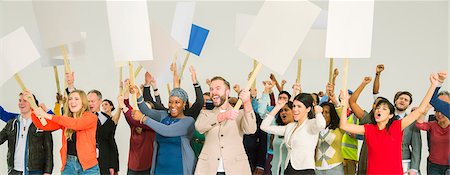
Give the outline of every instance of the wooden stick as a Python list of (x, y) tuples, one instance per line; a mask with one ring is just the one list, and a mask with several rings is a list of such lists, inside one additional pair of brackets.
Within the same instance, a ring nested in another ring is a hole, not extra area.
[(297, 76), (296, 83), (300, 83), (301, 71), (302, 64), (302, 60), (300, 59), (298, 59), (298, 65)]
[(334, 62), (333, 58), (330, 58), (329, 63), (329, 82), (330, 84), (334, 83), (332, 81), (334, 73), (333, 68), (334, 70)]
[[(60, 48), (60, 50), (63, 56), (64, 60), (64, 67), (65, 73), (71, 73), (70, 64), (69, 64), (67, 51), (65, 47), (65, 45), (61, 45)], [(64, 89), (66, 89), (68, 87), (67, 80), (65, 80), (64, 83)], [(64, 96), (68, 97), (67, 91), (64, 90)]]
[(182, 70), (181, 68), (179, 79), (181, 80), (181, 79), (183, 75), (183, 73), (187, 64), (190, 54), (190, 53), (189, 51), (186, 55), (184, 62), (182, 66)]
[(61, 94), (60, 83), (58, 73), (57, 66), (53, 66), (54, 73), (55, 79), (57, 90), (58, 93)]
[(134, 77), (137, 77), (142, 68), (142, 65), (139, 65), (137, 69), (136, 69), (134, 73)]
[(123, 94), (124, 90), (123, 86), (126, 86), (123, 84), (122, 83), (123, 79), (123, 66), (120, 66), (119, 71), (119, 84), (122, 84), (122, 85), (122, 87), (119, 87), (119, 93), (122, 94)]
[[(131, 62), (131, 61), (128, 62), (129, 68), (129, 73), (130, 81), (130, 85), (135, 85), (135, 80), (133, 66)], [(130, 100), (130, 104), (134, 109), (138, 109), (137, 106), (137, 102), (136, 93), (137, 92), (133, 93), (131, 98)]]
[(346, 90), (347, 90), (347, 86), (348, 70), (348, 62), (349, 62), (348, 58), (345, 58), (344, 62), (344, 66), (343, 70), (344, 68), (343, 72), (344, 70), (343, 79), (343, 86), (342, 86), (343, 88), (341, 89)]
[[(345, 58), (344, 62), (343, 71), (343, 84), (342, 88), (343, 87), (342, 89), (345, 91), (349, 91), (347, 89), (348, 71), (348, 65), (349, 61), (348, 58)], [(348, 107), (347, 105), (343, 105), (343, 106), (342, 110), (345, 111), (347, 111)]]
[(167, 83), (167, 88), (169, 96), (170, 94), (171, 88), (170, 87), (170, 83)]
[[(17, 82), (21, 88), (23, 92), (24, 91), (27, 90), (21, 78), (17, 72), (15, 75), (14, 73), (14, 76)], [(30, 103), (30, 107), (34, 110), (37, 110), (35, 109), (39, 108), (36, 103), (32, 98), (28, 97), (26, 98), (29, 103)], [(43, 126), (47, 125), (47, 123), (44, 117), (45, 116), (38, 115), (40, 116), (37, 116)]]
[(65, 47), (65, 45), (61, 45), (60, 48), (61, 52), (63, 55), (64, 59), (65, 73), (71, 73), (70, 66), (68, 59), (68, 56), (67, 51)]
[[(262, 66), (262, 63), (258, 63), (258, 64), (252, 73), (252, 74), (245, 87), (245, 90), (249, 90), (251, 86), (253, 81), (255, 81), (257, 74), (259, 74), (260, 71)], [(242, 104), (242, 100), (240, 99), (239, 99), (234, 107), (235, 110), (239, 110)]]
[[(253, 66), (252, 75), (257, 66), (258, 62), (255, 58), (253, 61)], [(256, 78), (252, 83), (252, 88), (256, 88)]]

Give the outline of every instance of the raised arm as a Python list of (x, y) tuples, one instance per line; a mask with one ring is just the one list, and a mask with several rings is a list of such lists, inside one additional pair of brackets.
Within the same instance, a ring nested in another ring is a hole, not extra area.
[(374, 95), (379, 93), (380, 81), (380, 77), (381, 73), (384, 69), (384, 65), (382, 64), (378, 64), (380, 65), (377, 65), (376, 69), (376, 73), (374, 81), (373, 89), (373, 93)]
[(407, 127), (415, 121), (422, 115), (425, 115), (427, 112), (427, 105), (428, 105), (435, 90), (439, 83), (439, 78), (437, 74), (431, 74), (430, 77), (430, 86), (418, 109), (415, 110), (410, 113), (401, 120), (401, 128), (402, 130)]
[(315, 121), (314, 125), (312, 125), (311, 130), (313, 133), (318, 133), (322, 130), (325, 129), (326, 123), (325, 119), (322, 113), (323, 110), (321, 106), (317, 105), (315, 106), (314, 107), (315, 117), (314, 121)]
[(450, 119), (450, 105), (449, 103), (438, 98), (438, 93), (441, 85), (444, 81), (447, 76), (447, 72), (439, 72), (438, 74), (439, 80), (438, 78), (439, 82), (438, 89), (437, 87), (430, 102), (433, 107), (438, 111), (440, 112), (448, 118)]
[(188, 134), (193, 132), (194, 128), (194, 119), (190, 117), (186, 117), (175, 123), (170, 125), (166, 125), (154, 120), (150, 119), (144, 119), (144, 123), (151, 128), (156, 132), (161, 135), (167, 137), (174, 137), (188, 135)]
[[(365, 86), (371, 82), (371, 77), (365, 77), (363, 81), (360, 85), (350, 97), (348, 100), (349, 105), (352, 110), (357, 118), (362, 119), (364, 115), (364, 111), (356, 102), (359, 97), (359, 96), (365, 87)], [(347, 92), (346, 92), (347, 94), (349, 93)]]
[[(341, 90), (340, 95), (341, 105), (343, 108), (341, 111), (340, 124), (340, 128), (345, 131), (350, 133), (359, 134), (364, 134), (365, 130), (364, 125), (357, 125), (350, 123), (347, 122), (347, 109), (349, 105), (349, 95), (347, 90)], [(351, 96), (353, 97), (353, 96), (355, 93)]]
[(286, 126), (281, 126), (271, 125), (276, 116), (279, 111), (279, 110), (288, 102), (280, 98), (277, 103), (273, 109), (262, 122), (260, 126), (261, 130), (262, 130), (268, 133), (278, 135), (284, 135), (285, 129), (286, 131)]
[(174, 87), (172, 88), (179, 88), (180, 86), (180, 78), (178, 74), (176, 62), (173, 62), (170, 67), (171, 72), (172, 70), (173, 78), (173, 85)]
[(191, 75), (192, 80), (195, 91), (196, 97), (196, 99), (192, 106), (186, 111), (187, 115), (192, 117), (195, 119), (197, 118), (201, 111), (204, 103), (203, 93), (201, 88), (197, 80), (196, 72), (193, 66), (190, 66), (189, 68)]
[(9, 112), (5, 110), (4, 109), (1, 105), (0, 107), (0, 119), (5, 122), (9, 121), (9, 120), (14, 118), (20, 114), (18, 114)]
[(280, 85), (273, 73), (271, 73), (270, 76), (270, 78), (272, 81), (276, 86), (279, 92), (283, 91), (283, 87), (281, 86)]
[(240, 92), (239, 97), (243, 102), (242, 102), (244, 107), (243, 114), (244, 115), (241, 120), (241, 130), (242, 130), (244, 134), (253, 134), (255, 133), (257, 129), (256, 122), (256, 117), (253, 110), (250, 98), (250, 94), (249, 90), (245, 89)]

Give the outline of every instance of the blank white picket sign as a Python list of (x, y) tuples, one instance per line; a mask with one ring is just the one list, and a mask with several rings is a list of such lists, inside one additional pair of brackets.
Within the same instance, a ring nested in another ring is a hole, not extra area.
[(107, 13), (113, 53), (114, 61), (132, 61), (153, 60), (152, 47), (147, 5), (147, 1), (107, 1)]
[(23, 27), (22, 27), (0, 39), (0, 58), (1, 62), (0, 67), (0, 87), (4, 83), (9, 79), (14, 76), (14, 74), (20, 71), (35, 61), (39, 59), (40, 55), (37, 49), (34, 45), (30, 37)]
[(372, 34), (373, 28), (373, 23), (374, 1), (372, 0), (346, 1), (348, 0), (330, 0), (329, 4), (328, 13), (327, 38), (326, 43), (326, 58), (367, 58), (371, 57)]
[(266, 1), (263, 5), (255, 19), (254, 23), (250, 28), (240, 45), (239, 50), (278, 73), (283, 75), (294, 57), (315, 20), (320, 13), (321, 9), (309, 1)]

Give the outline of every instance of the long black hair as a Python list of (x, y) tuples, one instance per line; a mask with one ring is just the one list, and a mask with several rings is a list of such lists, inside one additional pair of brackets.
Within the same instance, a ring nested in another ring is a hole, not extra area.
[(312, 119), (315, 118), (314, 111), (313, 100), (314, 102), (313, 96), (312, 98), (311, 94), (305, 93), (301, 93), (299, 94), (293, 99), (301, 102), (305, 105), (306, 108), (311, 107), (311, 109), (308, 114), (308, 116), (307, 114), (308, 119)]
[(370, 124), (376, 124), (375, 116), (373, 115), (375, 115), (374, 112), (379, 101), (383, 100), (384, 101), (388, 101), (389, 103), (389, 100), (384, 97), (379, 96), (379, 97), (376, 98), (373, 103), (376, 106), (374, 107), (373, 107), (369, 113), (370, 118), (371, 122)]
[(323, 109), (325, 107), (323, 106), (328, 106), (330, 110), (329, 109), (330, 119), (330, 123), (325, 127), (327, 127), (332, 130), (339, 128), (340, 120), (339, 115), (337, 113), (333, 104), (328, 102), (325, 102), (320, 105)]

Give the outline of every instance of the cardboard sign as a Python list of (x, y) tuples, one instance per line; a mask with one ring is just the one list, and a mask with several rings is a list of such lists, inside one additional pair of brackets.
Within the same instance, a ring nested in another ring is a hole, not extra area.
[(371, 57), (372, 36), (373, 26), (374, 0), (349, 1), (339, 0), (330, 0), (329, 4), (326, 47), (326, 58), (367, 58)]
[(200, 56), (201, 52), (206, 41), (207, 37), (209, 33), (209, 30), (206, 29), (201, 27), (194, 24), (192, 24), (191, 32), (190, 35), (188, 48), (186, 50), (198, 56)]
[(23, 27), (22, 27), (7, 35), (0, 40), (0, 60), (2, 60), (2, 64), (0, 64), (0, 87), (4, 83), (9, 79), (14, 76), (14, 74), (20, 71), (38, 59), (40, 55), (37, 49), (34, 45), (30, 37)]
[(148, 16), (147, 1), (107, 1), (107, 13), (112, 46), (114, 59), (117, 61), (134, 61), (153, 60), (152, 46), (149, 21)]
[(321, 10), (319, 7), (308, 1), (289, 2), (271, 1), (266, 1), (263, 5), (255, 19), (254, 23), (250, 28), (240, 45), (239, 50), (278, 73), (283, 74), (288, 67), (302, 43)]
[(187, 48), (189, 44), (189, 40), (191, 31), (191, 28), (193, 21), (195, 6), (195, 2), (177, 2), (173, 22), (172, 24), (171, 35), (182, 47), (183, 48)]

